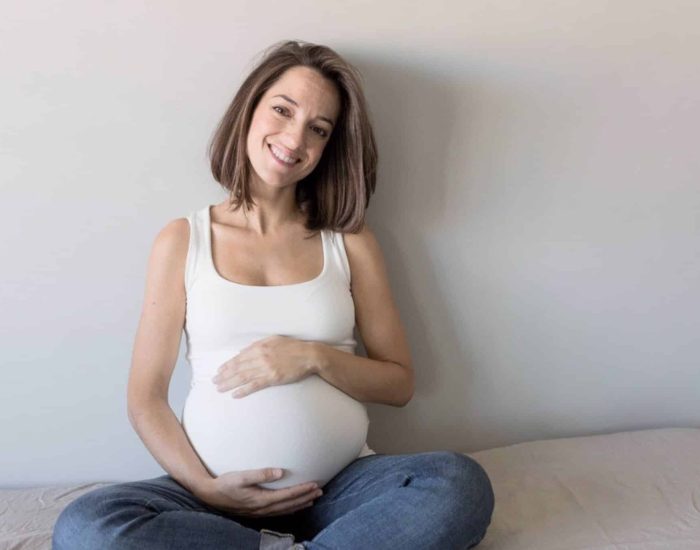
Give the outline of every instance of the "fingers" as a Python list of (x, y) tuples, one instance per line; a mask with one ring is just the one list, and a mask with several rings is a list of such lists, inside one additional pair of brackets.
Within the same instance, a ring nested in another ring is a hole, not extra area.
[(212, 378), (212, 381), (215, 385), (218, 392), (222, 393), (233, 389), (250, 385), (254, 383), (255, 387), (260, 387), (265, 385), (268, 380), (264, 374), (256, 371), (246, 371), (230, 375), (220, 374)]
[(246, 470), (238, 472), (234, 472), (241, 478), (241, 481), (244, 486), (249, 485), (254, 485), (261, 483), (270, 482), (282, 478), (284, 475), (284, 470), (279, 468), (261, 468), (263, 469)]
[(232, 397), (236, 398), (240, 398), (260, 390), (268, 386), (268, 385), (263, 378), (257, 378), (258, 382), (253, 382), (241, 385), (236, 388), (232, 393)]
[(319, 488), (315, 482), (310, 482), (282, 489), (273, 489), (259, 488), (260, 492), (260, 497), (259, 502), (261, 507), (270, 506), (280, 502), (290, 501), (299, 497), (301, 497)]
[(314, 500), (323, 494), (316, 482), (309, 482), (282, 489), (269, 489), (258, 486), (255, 484), (273, 481), (283, 477), (284, 472), (280, 475), (275, 474), (276, 468), (262, 468), (264, 469), (242, 471), (238, 473), (243, 477), (244, 484), (256, 492), (257, 507), (248, 515), (257, 516), (284, 515), (312, 505)]
[(321, 489), (307, 489), (300, 495), (274, 502), (255, 511), (255, 515), (266, 516), (284, 515), (289, 514), (301, 509), (311, 506), (316, 498), (320, 497), (323, 493)]

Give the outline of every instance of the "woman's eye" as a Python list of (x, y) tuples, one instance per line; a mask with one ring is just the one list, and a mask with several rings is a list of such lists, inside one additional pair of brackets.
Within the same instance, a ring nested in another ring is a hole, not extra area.
[[(313, 127), (313, 131), (319, 135), (319, 136), (324, 137), (324, 138), (328, 136), (328, 134), (323, 128), (319, 127)], [(273, 106), (272, 109), (279, 114), (286, 116), (287, 111), (286, 108), (279, 106)]]

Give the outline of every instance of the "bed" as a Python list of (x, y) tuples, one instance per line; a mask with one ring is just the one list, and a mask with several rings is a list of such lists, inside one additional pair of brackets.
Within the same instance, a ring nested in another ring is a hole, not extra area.
[[(478, 548), (482, 550), (700, 550), (700, 428), (664, 428), (579, 437), (532, 441), (467, 454), (479, 462), (489, 474), (494, 488), (496, 503), (490, 529)], [(0, 550), (30, 550), (49, 549), (53, 525), (62, 508), (82, 494), (108, 482), (73, 485), (0, 490)]]

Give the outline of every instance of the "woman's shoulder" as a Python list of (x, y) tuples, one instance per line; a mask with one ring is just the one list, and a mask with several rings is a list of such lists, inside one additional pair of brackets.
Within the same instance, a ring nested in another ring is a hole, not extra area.
[(365, 249), (373, 247), (378, 247), (379, 245), (373, 230), (369, 226), (365, 221), (359, 231), (355, 232), (342, 232), (346, 248), (350, 247), (354, 249)]
[(159, 230), (154, 239), (151, 253), (154, 258), (162, 263), (177, 265), (181, 265), (186, 257), (189, 245), (190, 231), (190, 223), (186, 217), (181, 217), (169, 221)]
[(373, 231), (366, 222), (365, 222), (359, 231), (355, 233), (347, 232), (342, 234), (346, 251), (352, 272), (368, 270), (379, 265), (383, 265), (384, 259), (380, 244)]
[(171, 246), (181, 244), (184, 239), (186, 245), (187, 243), (190, 231), (190, 223), (187, 217), (181, 217), (170, 220), (161, 228), (156, 236), (156, 241), (162, 243), (166, 243)]

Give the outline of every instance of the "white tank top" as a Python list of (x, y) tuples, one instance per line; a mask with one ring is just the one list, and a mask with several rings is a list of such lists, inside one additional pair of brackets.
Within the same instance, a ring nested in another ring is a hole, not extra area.
[(272, 286), (245, 285), (225, 279), (216, 270), (212, 259), (210, 205), (189, 214), (190, 236), (185, 275), (186, 301), (186, 358), (192, 369), (191, 385), (182, 413), (181, 423), (194, 449), (209, 471), (216, 476), (226, 472), (271, 467), (285, 468), (285, 476), (280, 480), (260, 485), (269, 488), (280, 488), (314, 480), (322, 486), (356, 458), (376, 454), (366, 443), (369, 421), (365, 405), (314, 374), (294, 383), (266, 387), (241, 398), (233, 398), (230, 391), (219, 393), (211, 380), (219, 366), (253, 342), (271, 335), (283, 335), (302, 340), (318, 341), (354, 355), (357, 341), (353, 337), (355, 317), (354, 303), (350, 291), (350, 272), (342, 233), (321, 229), (324, 261), (321, 273), (312, 280), (295, 284)]

